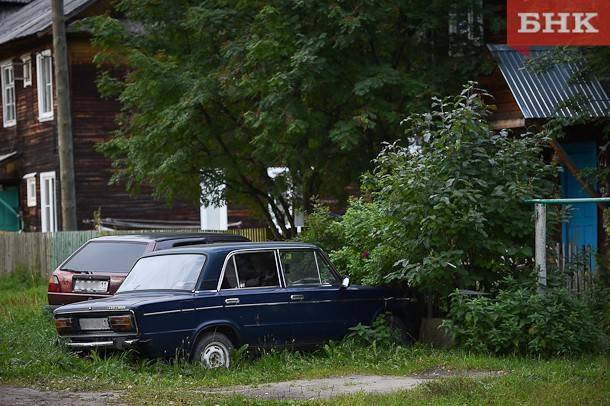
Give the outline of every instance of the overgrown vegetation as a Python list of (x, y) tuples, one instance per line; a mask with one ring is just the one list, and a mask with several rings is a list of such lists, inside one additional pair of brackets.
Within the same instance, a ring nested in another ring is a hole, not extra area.
[(534, 285), (524, 286), (513, 282), (494, 297), (467, 298), (458, 292), (452, 294), (450, 310), (445, 326), (455, 339), (458, 344), (471, 351), (498, 354), (514, 354), (536, 356), (557, 356), (590, 352), (604, 352), (606, 344), (602, 329), (595, 319), (592, 309), (579, 297), (562, 288), (549, 288), (542, 294), (537, 293)]
[[(305, 239), (325, 247), (341, 271), (364, 283), (415, 287), (423, 292), (435, 295), (449, 311), (446, 326), (458, 344), (470, 351), (535, 356), (554, 356), (587, 352), (602, 352), (607, 349), (609, 316), (607, 272), (598, 271), (596, 287), (579, 296), (564, 290), (565, 280), (551, 271), (549, 289), (542, 295), (536, 291), (533, 262), (533, 230), (532, 207), (523, 203), (526, 198), (550, 196), (557, 192), (555, 178), (558, 169), (545, 161), (543, 152), (557, 124), (538, 134), (511, 135), (506, 132), (494, 133), (485, 121), (487, 110), (480, 97), (482, 92), (470, 85), (457, 97), (434, 100), (431, 113), (411, 115), (405, 122), (407, 145), (389, 144), (376, 159), (374, 172), (363, 177), (362, 197), (351, 201), (345, 216), (339, 220), (332, 217), (327, 209), (320, 207), (309, 218)], [(472, 299), (454, 292), (451, 302), (445, 301), (451, 290), (457, 288), (487, 292), (489, 296)], [(551, 212), (551, 226), (557, 213)]]
[(401, 375), (435, 371), (474, 369), (500, 370), (506, 372), (503, 376), (481, 379), (456, 378), (432, 383), (416, 390), (387, 395), (356, 395), (319, 402), (331, 404), (352, 404), (381, 403), (392, 404), (441, 402), (458, 403), (515, 402), (536, 404), (569, 402), (599, 404), (610, 396), (609, 361), (604, 357), (572, 358), (537, 361), (517, 357), (497, 358), (484, 355), (473, 355), (459, 350), (449, 351), (435, 350), (421, 346), (404, 347), (384, 344), (364, 346), (352, 340), (326, 346), (313, 353), (273, 351), (254, 358), (243, 358), (230, 370), (205, 371), (198, 367), (178, 360), (163, 361), (142, 359), (132, 354), (101, 356), (94, 355), (78, 356), (58, 346), (51, 318), (40, 310), (45, 303), (46, 286), (32, 282), (28, 272), (0, 278), (0, 384), (33, 386), (49, 390), (98, 390), (115, 389), (122, 390), (122, 400), (129, 404), (192, 403), (216, 404), (257, 402), (240, 396), (219, 397), (202, 394), (198, 390), (207, 387), (261, 383), (282, 380), (371, 373)]
[[(460, 84), (487, 68), (488, 60), (479, 57), (485, 45), (474, 31), (449, 28), (450, 23), (469, 18), (486, 22), (486, 29), (500, 29), (494, 5), (471, 0), (388, 0), (322, 1), (246, 1), (236, 2), (191, 0), (178, 2), (124, 0), (117, 2), (117, 13), (93, 18), (87, 23), (101, 52), (96, 60), (103, 66), (123, 66), (130, 70), (127, 75), (105, 75), (100, 82), (101, 91), (119, 99), (123, 107), (120, 132), (101, 149), (114, 161), (117, 178), (135, 190), (143, 181), (153, 185), (159, 196), (188, 198), (191, 202), (222, 200), (218, 186), (225, 183), (230, 202), (244, 203), (261, 216), (278, 235), (290, 236), (295, 224), (287, 206), (310, 211), (313, 197), (323, 195), (345, 199), (345, 187), (370, 168), (370, 160), (378, 154), (382, 143), (400, 138), (400, 122), (405, 112), (422, 111), (431, 95), (445, 95), (459, 90)], [(270, 167), (288, 167), (289, 173), (272, 179), (266, 170)], [(205, 193), (199, 194), (202, 178)]]
[(375, 161), (375, 170), (362, 178), (362, 197), (351, 201), (348, 210), (339, 222), (322, 209), (310, 217), (304, 239), (318, 243), (328, 250), (335, 264), (357, 281), (369, 284), (392, 284), (415, 287), (422, 291), (445, 297), (455, 288), (490, 289), (496, 281), (507, 275), (528, 272), (532, 269), (533, 241), (532, 208), (523, 202), (527, 198), (553, 195), (556, 187), (554, 181), (555, 167), (543, 160), (543, 148), (550, 141), (542, 134), (513, 135), (505, 131), (493, 133), (486, 120), (488, 110), (481, 100), (481, 91), (469, 84), (459, 96), (433, 100), (431, 113), (410, 115), (404, 122), (406, 143), (387, 146)]

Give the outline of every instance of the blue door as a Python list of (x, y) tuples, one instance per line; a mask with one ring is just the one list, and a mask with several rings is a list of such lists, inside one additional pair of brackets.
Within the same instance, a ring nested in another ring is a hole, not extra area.
[(0, 184), (0, 231), (19, 231), (20, 221), (18, 215), (15, 214), (19, 212), (19, 195), (17, 186), (6, 186), (2, 187)]
[(306, 249), (281, 249), (280, 257), (286, 288), (290, 295), (290, 312), (292, 319), (293, 342), (298, 345), (318, 344), (328, 340), (340, 340), (349, 332), (349, 328), (355, 326), (360, 323), (370, 325), (374, 317), (382, 310), (384, 305), (383, 295), (377, 290), (372, 288), (353, 286), (346, 288), (342, 288), (340, 279), (323, 256), (317, 251)]
[[(562, 235), (564, 248), (571, 247), (581, 250), (585, 247), (590, 247), (593, 253), (597, 252), (598, 244), (598, 231), (597, 204), (587, 203), (585, 204), (576, 204), (571, 206), (570, 215), (568, 222), (563, 224)], [(578, 169), (591, 168), (597, 168), (597, 147), (596, 142), (591, 141), (577, 143), (563, 144), (564, 149)], [(562, 198), (587, 198), (591, 197), (582, 187), (573, 175), (564, 167), (561, 179)], [(592, 258), (592, 268), (595, 268), (594, 258)]]
[(287, 309), (289, 304), (288, 293), (281, 285), (275, 250), (259, 250), (249, 252), (239, 252), (231, 256), (228, 260), (224, 270), (224, 275), (219, 295), (224, 305), (223, 313), (224, 317), (240, 326), (242, 334), (242, 341), (252, 346), (265, 347), (276, 345), (284, 345), (291, 341), (291, 322), (292, 316)]

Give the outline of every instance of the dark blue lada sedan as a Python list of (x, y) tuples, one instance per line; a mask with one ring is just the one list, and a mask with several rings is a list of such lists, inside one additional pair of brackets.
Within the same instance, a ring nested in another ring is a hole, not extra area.
[(232, 349), (246, 344), (253, 348), (286, 346), (296, 347), (309, 346), (343, 338), (357, 323), (370, 324), (380, 313), (391, 312), (396, 326), (403, 330), (413, 315), (409, 300), (388, 289), (350, 285), (348, 278), (341, 279), (324, 253), (314, 245), (295, 243), (229, 243), (167, 250), (147, 254), (138, 260), (114, 297), (62, 306), (54, 311), (54, 320), (57, 331), (71, 348), (133, 348), (149, 356), (170, 356), (185, 354), (207, 367), (229, 366)]

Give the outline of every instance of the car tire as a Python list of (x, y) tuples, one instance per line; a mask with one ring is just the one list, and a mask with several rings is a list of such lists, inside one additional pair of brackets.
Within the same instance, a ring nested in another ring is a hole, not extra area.
[(405, 345), (412, 343), (412, 338), (406, 325), (403, 320), (396, 315), (392, 314), (387, 320), (389, 328), (396, 338), (399, 344)]
[(229, 368), (234, 347), (230, 339), (221, 333), (215, 332), (211, 332), (203, 335), (198, 341), (192, 356), (192, 360), (207, 369), (221, 368), (222, 367)]

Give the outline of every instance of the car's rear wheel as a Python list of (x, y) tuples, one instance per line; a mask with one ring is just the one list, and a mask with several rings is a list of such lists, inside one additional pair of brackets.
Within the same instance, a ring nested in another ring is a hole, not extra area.
[(234, 348), (232, 343), (224, 334), (216, 332), (211, 332), (203, 335), (198, 341), (192, 356), (193, 361), (199, 363), (205, 368), (210, 369), (223, 367), (227, 368), (230, 366), (232, 353)]

